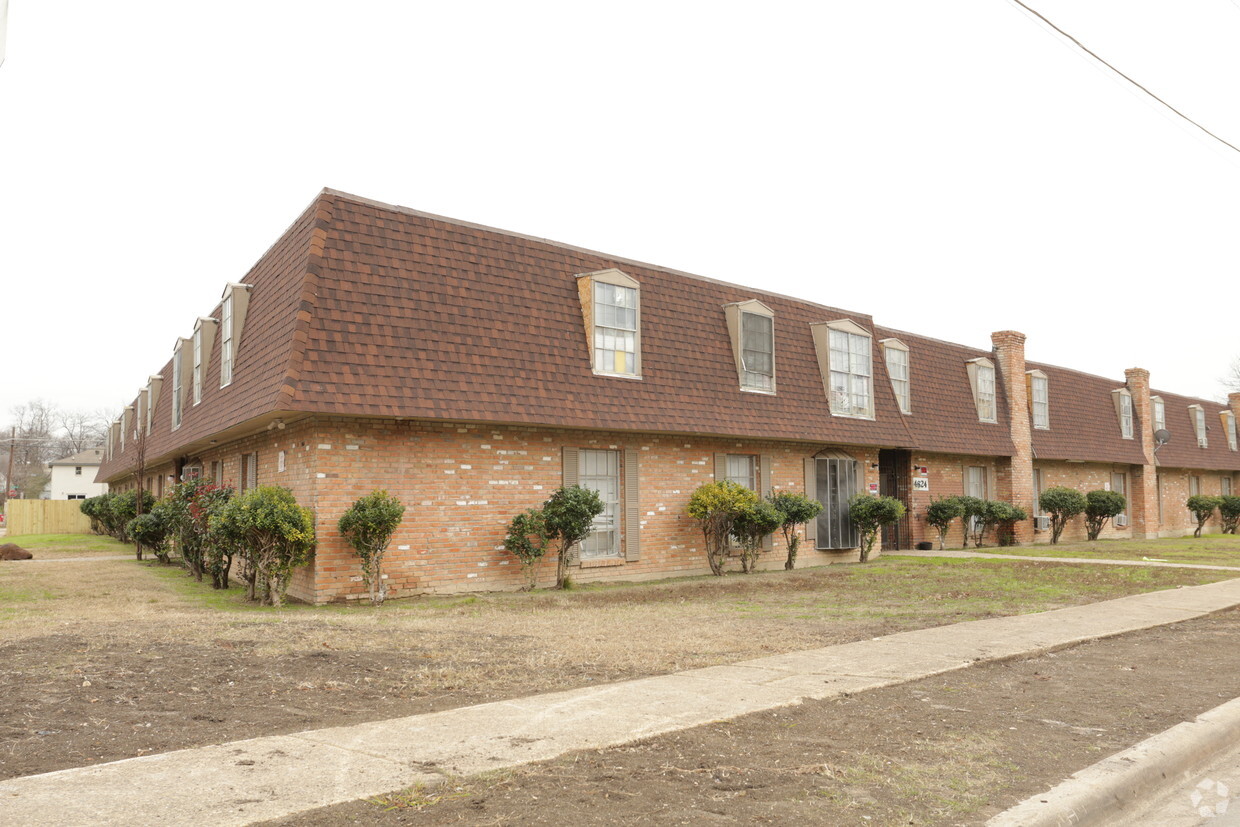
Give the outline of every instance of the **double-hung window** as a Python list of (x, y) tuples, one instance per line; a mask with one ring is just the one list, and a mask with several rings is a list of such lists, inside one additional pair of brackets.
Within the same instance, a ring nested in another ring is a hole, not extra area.
[(1237, 451), (1238, 447), (1237, 440), (1237, 426), (1234, 412), (1224, 412), (1223, 417), (1225, 421), (1225, 430), (1228, 442), (1228, 446), (1231, 451)]
[(1165, 410), (1165, 405), (1163, 400), (1157, 396), (1152, 396), (1151, 401), (1153, 428), (1156, 431), (1166, 429)]
[(1204, 408), (1200, 405), (1191, 405), (1189, 408), (1193, 423), (1198, 446), (1202, 448), (1208, 448), (1208, 439), (1206, 425), (1206, 416)]
[(193, 333), (192, 347), (193, 363), (192, 373), (193, 405), (199, 404), (202, 399), (203, 346), (203, 332), (200, 326)]
[(182, 396), (183, 392), (182, 361), (182, 346), (179, 340), (177, 345), (174, 349), (173, 360), (173, 394), (172, 426), (175, 430), (181, 425), (182, 417)]
[(728, 454), (726, 458), (726, 479), (750, 490), (758, 491), (757, 473), (757, 458), (752, 455), (738, 455)]
[(1032, 416), (1032, 424), (1034, 428), (1046, 430), (1050, 428), (1049, 411), (1049, 379), (1039, 371), (1030, 372), (1030, 400)]
[(1129, 439), (1134, 439), (1134, 425), (1133, 404), (1131, 394), (1125, 387), (1112, 392), (1122, 438)]
[(231, 293), (223, 298), (221, 309), (221, 366), (220, 371), (221, 377), (220, 388), (224, 387), (232, 383), (234, 345), (233, 336), (233, 297)]
[(753, 390), (774, 391), (774, 353), (773, 316), (741, 311), (742, 387)]
[(882, 341), (885, 360), (893, 391), (901, 412), (908, 415), (911, 411), (911, 401), (910, 360), (908, 347), (896, 339), (887, 339)]
[(581, 544), (581, 559), (620, 557), (620, 533), (619, 529), (621, 488), (619, 452), (612, 450), (594, 450), (582, 449), (579, 454), (579, 485), (597, 492), (604, 505), (604, 511), (594, 519), (592, 532)]
[(845, 330), (831, 329), (830, 334), (830, 381), (831, 393), (830, 402), (832, 413), (839, 415), (865, 417), (871, 415), (872, 408), (871, 397), (871, 371), (870, 337)]
[(577, 280), (592, 371), (596, 374), (641, 379), (641, 303), (639, 283), (615, 268), (596, 272), (578, 275)]
[(996, 377), (994, 364), (988, 358), (980, 357), (968, 361), (966, 365), (978, 418), (980, 422), (997, 423), (997, 408)]

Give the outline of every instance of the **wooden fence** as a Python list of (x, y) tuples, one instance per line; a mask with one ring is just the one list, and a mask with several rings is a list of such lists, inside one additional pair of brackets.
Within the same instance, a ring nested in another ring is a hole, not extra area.
[(33, 534), (90, 534), (90, 519), (80, 511), (81, 500), (15, 500), (7, 500), (5, 507), (5, 514), (8, 537)]

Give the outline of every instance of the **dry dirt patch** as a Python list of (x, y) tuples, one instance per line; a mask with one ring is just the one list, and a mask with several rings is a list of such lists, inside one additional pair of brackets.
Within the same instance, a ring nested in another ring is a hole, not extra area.
[(976, 825), (1027, 797), (1046, 790), (1071, 773), (1240, 694), (1240, 611), (1228, 611), (1214, 616), (1081, 645), (1044, 656), (987, 664), (895, 687), (766, 712), (610, 749), (576, 753), (545, 763), (299, 814), (270, 824), (322, 827), (350, 824), (444, 825), (465, 823), (495, 825), (723, 824)]
[(521, 695), (731, 662), (783, 651), (820, 647), (913, 628), (1088, 602), (1135, 592), (1224, 579), (1226, 573), (973, 560), (908, 559), (794, 572), (586, 589), (569, 593), (501, 594), (403, 601), (375, 610), (361, 606), (273, 610), (248, 607), (237, 592), (217, 593), (172, 569), (126, 561), (87, 561), (0, 569), (0, 690), (7, 701), (0, 715), (0, 777), (10, 777), (221, 741), (388, 718)]

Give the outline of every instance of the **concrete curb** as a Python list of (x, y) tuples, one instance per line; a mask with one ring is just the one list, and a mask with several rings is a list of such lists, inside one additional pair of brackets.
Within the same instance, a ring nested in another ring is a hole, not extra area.
[(1238, 698), (1207, 711), (1192, 721), (1184, 722), (1078, 772), (1051, 790), (1031, 797), (986, 822), (987, 827), (1045, 827), (1101, 825), (1122, 821), (1139, 805), (1166, 788), (1187, 778), (1240, 744), (1240, 702)]
[(930, 551), (902, 550), (885, 553), (884, 557), (912, 557), (925, 558), (940, 557), (954, 559), (981, 559), (1076, 564), (1161, 568), (1191, 569), (1240, 572), (1240, 566), (1167, 562), (1148, 560), (1136, 560), (1101, 558), (1061, 557), (1005, 554), (956, 550)]

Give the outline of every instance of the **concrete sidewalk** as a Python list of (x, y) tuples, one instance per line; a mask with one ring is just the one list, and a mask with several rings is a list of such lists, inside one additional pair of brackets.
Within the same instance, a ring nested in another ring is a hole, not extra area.
[(552, 758), (574, 750), (604, 747), (812, 699), (821, 699), (905, 682), (987, 661), (1041, 652), (1077, 642), (1185, 620), (1240, 605), (1240, 578), (1201, 586), (1179, 588), (1042, 613), (955, 624), (815, 650), (795, 652), (740, 663), (360, 725), (254, 739), (14, 779), (0, 783), (0, 810), (6, 823), (33, 825), (157, 823), (163, 825), (241, 825), (395, 790), (417, 783), (435, 783), (447, 774), (466, 775)]
[(1058, 557), (1006, 554), (959, 550), (927, 551), (901, 550), (884, 553), (882, 557), (919, 557), (974, 558), (1084, 564), (1128, 566), (1196, 569), (1240, 572), (1240, 566), (1163, 562), (1151, 560), (1132, 560), (1097, 558)]

